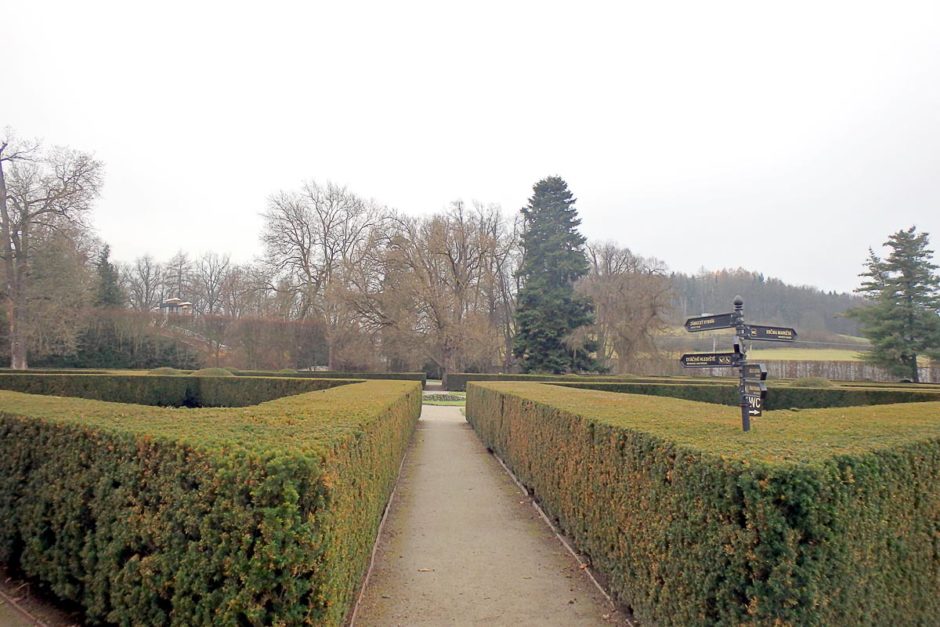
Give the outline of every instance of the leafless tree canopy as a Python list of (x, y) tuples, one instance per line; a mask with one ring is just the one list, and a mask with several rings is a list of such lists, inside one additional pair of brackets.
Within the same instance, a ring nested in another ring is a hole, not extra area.
[(629, 249), (620, 247), (612, 242), (591, 242), (586, 248), (591, 267), (590, 274), (579, 282), (578, 290), (594, 301), (596, 324), (585, 332), (593, 334), (599, 345), (599, 359), (605, 367), (616, 373), (644, 371), (644, 365), (657, 360), (656, 336), (666, 327), (666, 317), (673, 304), (669, 278), (663, 263), (655, 259), (647, 259), (633, 255)]
[(27, 367), (28, 339), (31, 333), (29, 311), (31, 296), (30, 278), (31, 258), (43, 233), (58, 231), (68, 225), (80, 227), (100, 189), (102, 165), (88, 154), (65, 148), (46, 149), (38, 142), (19, 141), (9, 133), (5, 139), (0, 140), (0, 237), (2, 241), (0, 252), (4, 264), (5, 292), (10, 343), (11, 367), (19, 369)]
[[(144, 253), (129, 263), (117, 264), (121, 297), (128, 314), (111, 326), (115, 341), (144, 345), (147, 333), (201, 347), (206, 362), (247, 367), (327, 367), (333, 369), (435, 369), (439, 371), (496, 371), (512, 369), (513, 322), (520, 256), (520, 223), (495, 206), (457, 201), (439, 213), (418, 218), (393, 211), (336, 184), (308, 181), (297, 189), (273, 193), (263, 212), (263, 257), (254, 263), (236, 264), (226, 255), (209, 252), (194, 257), (184, 250), (163, 261)], [(0, 143), (0, 204), (6, 301), (12, 366), (25, 368), (27, 351), (39, 357), (76, 351), (83, 328), (100, 329), (103, 312), (94, 313), (95, 261), (102, 247), (84, 222), (101, 184), (101, 164), (85, 153), (7, 138)], [(663, 265), (608, 243), (588, 246), (593, 272), (577, 287), (596, 303), (597, 323), (569, 341), (600, 340), (603, 365), (617, 372), (627, 371), (657, 352), (654, 340), (670, 298)], [(190, 303), (192, 315), (170, 317), (165, 306), (168, 298)]]

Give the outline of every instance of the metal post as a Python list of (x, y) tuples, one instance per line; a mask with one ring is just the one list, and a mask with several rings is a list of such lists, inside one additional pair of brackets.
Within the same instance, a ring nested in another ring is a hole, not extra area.
[(746, 378), (746, 346), (743, 339), (744, 335), (743, 300), (740, 296), (736, 296), (733, 302), (736, 325), (736, 335), (734, 339), (735, 344), (739, 346), (741, 355), (739, 362), (739, 394), (742, 422), (742, 430), (747, 433), (750, 429), (750, 417), (748, 400), (745, 394), (746, 390), (745, 380)]

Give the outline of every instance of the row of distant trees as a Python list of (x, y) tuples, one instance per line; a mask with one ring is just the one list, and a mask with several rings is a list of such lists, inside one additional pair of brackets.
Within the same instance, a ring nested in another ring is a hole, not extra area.
[[(514, 350), (524, 221), (521, 215), (506, 215), (493, 205), (455, 203), (440, 213), (418, 218), (388, 209), (339, 185), (312, 182), (271, 195), (264, 210), (263, 256), (249, 264), (234, 264), (228, 256), (211, 252), (195, 258), (182, 251), (161, 261), (145, 254), (127, 263), (117, 263), (86, 222), (101, 183), (103, 165), (84, 153), (7, 138), (0, 146), (4, 239), (6, 343), (13, 368), (39, 364), (145, 367), (170, 358), (179, 366), (201, 360), (244, 367), (325, 367), (336, 369), (510, 370), (520, 361)], [(661, 263), (634, 256), (628, 249), (609, 243), (587, 245), (590, 272), (578, 279), (577, 291), (597, 304), (588, 333), (601, 339), (597, 369), (626, 370), (632, 361), (652, 356), (651, 339), (669, 306), (668, 278)], [(172, 296), (193, 303), (193, 317), (161, 315), (159, 305)]]
[[(579, 232), (574, 197), (563, 180), (552, 176), (537, 183), (527, 206), (520, 213), (505, 215), (497, 206), (456, 202), (437, 214), (418, 218), (392, 210), (336, 184), (311, 182), (271, 195), (264, 209), (263, 256), (248, 264), (233, 263), (228, 256), (212, 252), (194, 258), (183, 251), (161, 261), (144, 254), (128, 263), (113, 262), (107, 245), (98, 239), (85, 220), (101, 185), (102, 165), (87, 154), (8, 138), (0, 143), (0, 219), (2, 245), (5, 346), (15, 369), (33, 364), (108, 367), (194, 366), (205, 362), (246, 368), (317, 367), (354, 370), (503, 371), (652, 371), (665, 358), (658, 352), (662, 329), (686, 316), (724, 309), (735, 293), (749, 294), (748, 312), (765, 321), (794, 324), (805, 330), (853, 332), (859, 323), (870, 332), (876, 325), (864, 315), (843, 316), (860, 298), (789, 286), (746, 270), (702, 273), (693, 277), (668, 273), (664, 264), (611, 242), (586, 242)], [(169, 297), (191, 302), (194, 316), (166, 315), (160, 307)], [(892, 276), (875, 258), (868, 263), (873, 277)], [(871, 301), (870, 285), (861, 288)]]
[[(154, 311), (166, 298), (175, 297), (192, 302), (196, 315), (191, 320), (177, 319), (174, 324), (196, 330), (212, 343), (240, 352), (239, 319), (307, 321), (323, 344), (320, 351), (307, 352), (312, 362), (283, 364), (302, 367), (316, 365), (334, 369), (427, 369), (442, 371), (503, 371), (517, 367), (512, 345), (516, 334), (515, 311), (520, 278), (522, 220), (505, 215), (498, 207), (457, 202), (438, 214), (418, 218), (384, 208), (338, 185), (309, 182), (297, 190), (279, 192), (270, 198), (264, 213), (263, 258), (249, 264), (233, 264), (227, 257), (210, 253), (194, 259), (182, 252), (161, 263), (146, 255), (118, 267), (118, 282), (126, 306), (140, 312)], [(607, 243), (587, 245), (591, 271), (577, 284), (577, 290), (596, 301), (596, 316), (590, 332), (606, 338), (598, 369), (626, 370), (640, 352), (649, 359), (652, 337), (669, 305), (668, 278), (661, 263), (636, 257), (627, 249)]]

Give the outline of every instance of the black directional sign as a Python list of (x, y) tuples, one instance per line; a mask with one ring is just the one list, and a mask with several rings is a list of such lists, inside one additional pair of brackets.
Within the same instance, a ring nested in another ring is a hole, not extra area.
[(764, 364), (756, 363), (752, 363), (744, 366), (744, 378), (752, 380), (758, 380), (762, 381), (767, 379), (767, 370)]
[(750, 430), (751, 416), (761, 416), (768, 389), (763, 381), (767, 379), (767, 369), (763, 364), (747, 362), (747, 352), (750, 341), (794, 342), (797, 338), (797, 332), (794, 328), (746, 324), (744, 317), (744, 300), (738, 295), (733, 300), (734, 312), (689, 318), (685, 323), (686, 331), (697, 332), (719, 329), (731, 328), (735, 330), (732, 346), (734, 352), (726, 353), (700, 353), (683, 355), (680, 360), (684, 367), (692, 368), (739, 367), (739, 392), (742, 429), (746, 432)]
[(749, 416), (761, 416), (763, 407), (763, 399), (759, 396), (744, 395), (744, 399), (746, 403)]
[(766, 384), (760, 381), (744, 380), (744, 393), (748, 396), (757, 396), (762, 400), (766, 398), (767, 392)]
[(733, 353), (697, 353), (695, 354), (684, 354), (680, 359), (681, 364), (685, 367), (698, 368), (726, 367), (731, 367), (736, 366), (741, 354)]
[(695, 332), (706, 331), (716, 329), (733, 328), (735, 325), (734, 313), (724, 313), (710, 316), (704, 316), (686, 319), (685, 326), (686, 330), (690, 332)]
[(762, 341), (772, 341), (791, 342), (797, 340), (797, 333), (795, 329), (791, 328), (757, 325), (748, 325), (746, 338), (751, 340)]

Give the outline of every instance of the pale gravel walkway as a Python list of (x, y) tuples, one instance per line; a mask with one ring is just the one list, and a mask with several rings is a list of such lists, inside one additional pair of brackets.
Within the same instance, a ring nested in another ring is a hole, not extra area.
[(498, 462), (487, 452), (456, 407), (424, 406), (414, 441), (408, 451), (397, 490), (379, 545), (374, 569), (357, 614), (356, 626), (383, 625), (610, 625), (624, 622), (587, 578)]

